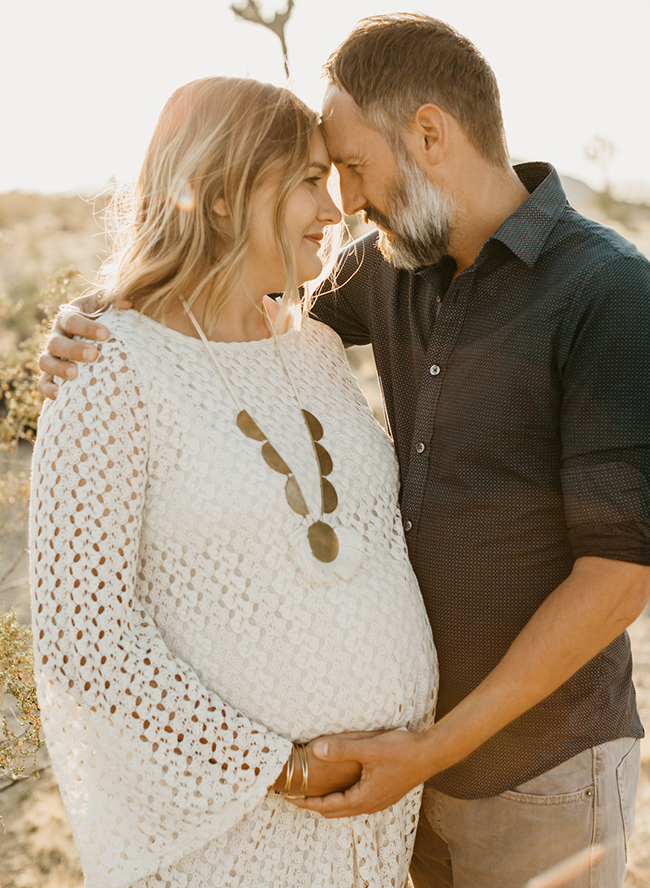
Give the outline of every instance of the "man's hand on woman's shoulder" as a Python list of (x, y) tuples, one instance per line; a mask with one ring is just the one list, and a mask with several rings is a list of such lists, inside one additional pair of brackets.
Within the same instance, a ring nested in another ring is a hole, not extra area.
[[(55, 378), (72, 379), (77, 374), (76, 362), (90, 363), (98, 358), (98, 350), (93, 346), (72, 337), (79, 336), (92, 341), (106, 341), (111, 333), (99, 320), (94, 320), (92, 316), (99, 310), (99, 303), (96, 296), (81, 296), (61, 308), (56, 318), (51, 332), (45, 344), (45, 348), (39, 359), (39, 367), (42, 371), (38, 384), (38, 390), (42, 398), (56, 399), (59, 388)], [(129, 308), (130, 304), (124, 304), (121, 308)]]

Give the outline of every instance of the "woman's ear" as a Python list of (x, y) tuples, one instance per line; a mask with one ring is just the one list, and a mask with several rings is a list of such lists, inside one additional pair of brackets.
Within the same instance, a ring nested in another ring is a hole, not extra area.
[(224, 218), (229, 216), (226, 203), (224, 198), (219, 198), (214, 201), (212, 209), (219, 216)]
[(224, 198), (217, 198), (212, 205), (212, 209), (215, 216), (213, 224), (216, 230), (222, 238), (224, 237), (227, 239), (233, 235), (233, 230), (231, 216), (228, 210), (226, 202)]

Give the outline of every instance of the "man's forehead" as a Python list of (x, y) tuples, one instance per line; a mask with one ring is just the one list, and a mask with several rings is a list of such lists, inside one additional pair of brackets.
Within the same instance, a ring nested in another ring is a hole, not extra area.
[(327, 126), (323, 125), (323, 133), (328, 151), (333, 163), (337, 164), (344, 163), (350, 163), (352, 158), (356, 158), (362, 148), (360, 134), (353, 128), (349, 128), (345, 123), (339, 124), (335, 118), (329, 121)]
[(323, 101), (322, 114), (322, 119), (325, 124), (331, 123), (333, 120), (351, 122), (355, 122), (359, 125), (363, 125), (363, 121), (360, 110), (351, 96), (339, 87), (330, 84), (325, 93)]
[(330, 86), (325, 94), (322, 113), (322, 128), (327, 145), (334, 162), (344, 162), (348, 159), (348, 155), (357, 155), (360, 141), (372, 131), (361, 117), (358, 107), (350, 95), (334, 86)]

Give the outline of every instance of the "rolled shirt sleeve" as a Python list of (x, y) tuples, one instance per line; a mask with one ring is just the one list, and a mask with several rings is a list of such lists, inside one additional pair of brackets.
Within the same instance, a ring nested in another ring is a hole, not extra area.
[(620, 257), (596, 269), (588, 284), (596, 293), (593, 299), (578, 301), (568, 315), (570, 336), (563, 369), (563, 403), (561, 419), (562, 453), (561, 481), (569, 540), (575, 557), (590, 555), (643, 564), (650, 563), (650, 265), (639, 257)]

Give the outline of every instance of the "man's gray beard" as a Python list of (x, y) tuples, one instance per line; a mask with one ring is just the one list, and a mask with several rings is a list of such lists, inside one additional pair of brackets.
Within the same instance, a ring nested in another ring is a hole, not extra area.
[(452, 221), (452, 201), (441, 189), (430, 182), (410, 156), (406, 155), (398, 158), (402, 170), (399, 177), (388, 185), (386, 192), (386, 216), (370, 206), (365, 215), (379, 226), (378, 246), (384, 258), (397, 268), (412, 271), (420, 267), (437, 264), (448, 252)]

